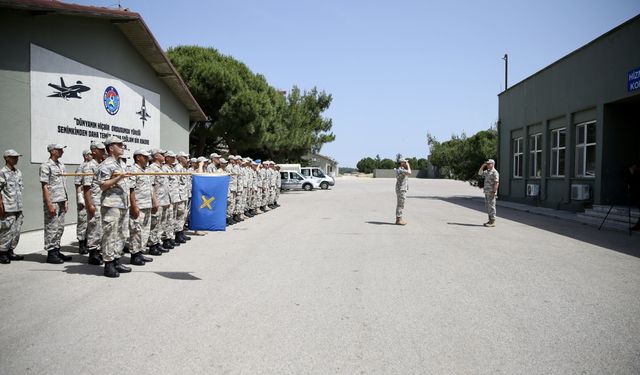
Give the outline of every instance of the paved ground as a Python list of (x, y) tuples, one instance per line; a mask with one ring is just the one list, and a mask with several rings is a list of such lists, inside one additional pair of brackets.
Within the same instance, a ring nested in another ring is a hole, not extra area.
[[(221, 373), (338, 374), (640, 374), (640, 235), (596, 231), (590, 227), (507, 209), (499, 209), (498, 228), (479, 227), (485, 219), (476, 189), (451, 181), (412, 180), (407, 202), (407, 227), (389, 225), (394, 220), (394, 180), (341, 178), (333, 191), (287, 193), (280, 199), (283, 207), (221, 232), (197, 238), (148, 265), (114, 280), (101, 277), (102, 269), (78, 261), (61, 265), (45, 265), (43, 253), (28, 255), (28, 260), (0, 267), (0, 373), (7, 374), (216, 374)], [(24, 236), (20, 252), (28, 252), (41, 246), (40, 233)], [(67, 229), (67, 239), (73, 239), (71, 227)]]

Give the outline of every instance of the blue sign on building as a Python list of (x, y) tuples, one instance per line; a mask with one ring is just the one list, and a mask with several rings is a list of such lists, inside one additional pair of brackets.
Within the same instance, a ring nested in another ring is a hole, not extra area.
[(628, 77), (628, 91), (630, 92), (638, 90), (640, 90), (640, 67), (629, 72)]

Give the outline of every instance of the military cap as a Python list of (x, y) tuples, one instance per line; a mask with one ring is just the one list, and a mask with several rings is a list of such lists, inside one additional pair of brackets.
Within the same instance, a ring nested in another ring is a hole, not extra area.
[(184, 157), (188, 158), (189, 157), (189, 153), (188, 155), (187, 153), (183, 151), (179, 151), (176, 155), (178, 157)]
[(204, 157), (202, 156), (197, 158), (197, 162), (205, 162), (209, 161)]
[(63, 149), (68, 147), (60, 144), (50, 144), (47, 146), (47, 150), (50, 151), (56, 149)]
[(219, 160), (221, 164), (228, 164), (228, 161), (226, 159), (222, 158), (219, 159), (221, 160)]
[(90, 146), (90, 149), (95, 148), (102, 149), (102, 150), (106, 149), (105, 145), (101, 142), (92, 142)]
[(85, 156), (89, 154), (91, 154), (91, 150), (87, 149), (86, 149), (82, 151), (82, 155)]
[(12, 149), (9, 149), (5, 151), (4, 152), (3, 156), (7, 157), (12, 156), (23, 156), (16, 151)]
[(212, 155), (211, 153), (209, 157), (210, 159), (214, 158), (218, 158), (222, 157), (220, 155), (216, 153), (212, 153)]
[(143, 155), (147, 157), (150, 157), (151, 155), (152, 154), (148, 151), (144, 149), (138, 149), (134, 151), (133, 155)]
[(407, 162), (407, 159), (403, 158), (399, 160), (400, 163), (405, 162)]
[(495, 161), (492, 159), (488, 159), (486, 162), (486, 164), (495, 164)]
[(261, 159), (257, 159), (254, 161), (258, 164), (262, 163), (262, 160)]
[(110, 146), (108, 145), (119, 143), (123, 143), (123, 142), (119, 137), (115, 136), (110, 136), (103, 142), (105, 145), (106, 146)]
[(199, 160), (198, 159), (194, 157), (195, 158), (192, 158), (188, 161), (191, 163), (195, 163)]
[(174, 157), (175, 159), (176, 155), (173, 151), (168, 151), (165, 153), (165, 157)]
[(152, 155), (159, 154), (165, 154), (166, 152), (167, 151), (162, 149), (156, 148), (154, 148), (150, 150), (150, 154)]

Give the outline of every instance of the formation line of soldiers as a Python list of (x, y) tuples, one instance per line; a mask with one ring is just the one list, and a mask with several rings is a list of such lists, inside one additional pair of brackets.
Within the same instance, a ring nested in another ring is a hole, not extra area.
[[(186, 152), (175, 153), (159, 149), (135, 150), (133, 154), (134, 164), (128, 167), (124, 158), (124, 143), (117, 137), (109, 137), (102, 143), (92, 143), (89, 150), (82, 151), (84, 160), (78, 167), (74, 181), (78, 216), (77, 234), (80, 254), (88, 254), (88, 264), (104, 266), (104, 276), (117, 277), (122, 273), (131, 272), (131, 268), (119, 263), (125, 251), (131, 253), (130, 264), (142, 266), (154, 260), (142, 253), (146, 249), (149, 255), (160, 256), (191, 239), (185, 232), (191, 201), (191, 173), (228, 173), (230, 177), (228, 196), (227, 220), (231, 224), (277, 207), (280, 185), (275, 163), (267, 161), (263, 163), (238, 156), (230, 156), (231, 163), (216, 154), (210, 155), (211, 162), (203, 157), (190, 159)], [(44, 219), (44, 248), (47, 252), (46, 263), (59, 264), (70, 261), (72, 257), (61, 252), (60, 242), (64, 229), (65, 215), (69, 209), (65, 175), (65, 166), (60, 160), (66, 146), (51, 143), (47, 148), (50, 158), (40, 166), (39, 177), (42, 187)], [(3, 154), (6, 165), (0, 171), (0, 263), (7, 264), (14, 260), (23, 260), (23, 256), (13, 253), (19, 241), (23, 217), (22, 195), (23, 183), (21, 171), (16, 167), (21, 154), (12, 149)]]

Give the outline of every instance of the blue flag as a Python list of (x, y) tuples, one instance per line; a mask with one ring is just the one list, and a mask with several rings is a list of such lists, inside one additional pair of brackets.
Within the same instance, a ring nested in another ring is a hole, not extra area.
[(227, 193), (228, 193), (229, 175), (218, 176), (212, 175), (192, 175), (192, 198), (189, 224), (189, 228), (193, 230), (220, 231), (224, 231), (226, 227)]

